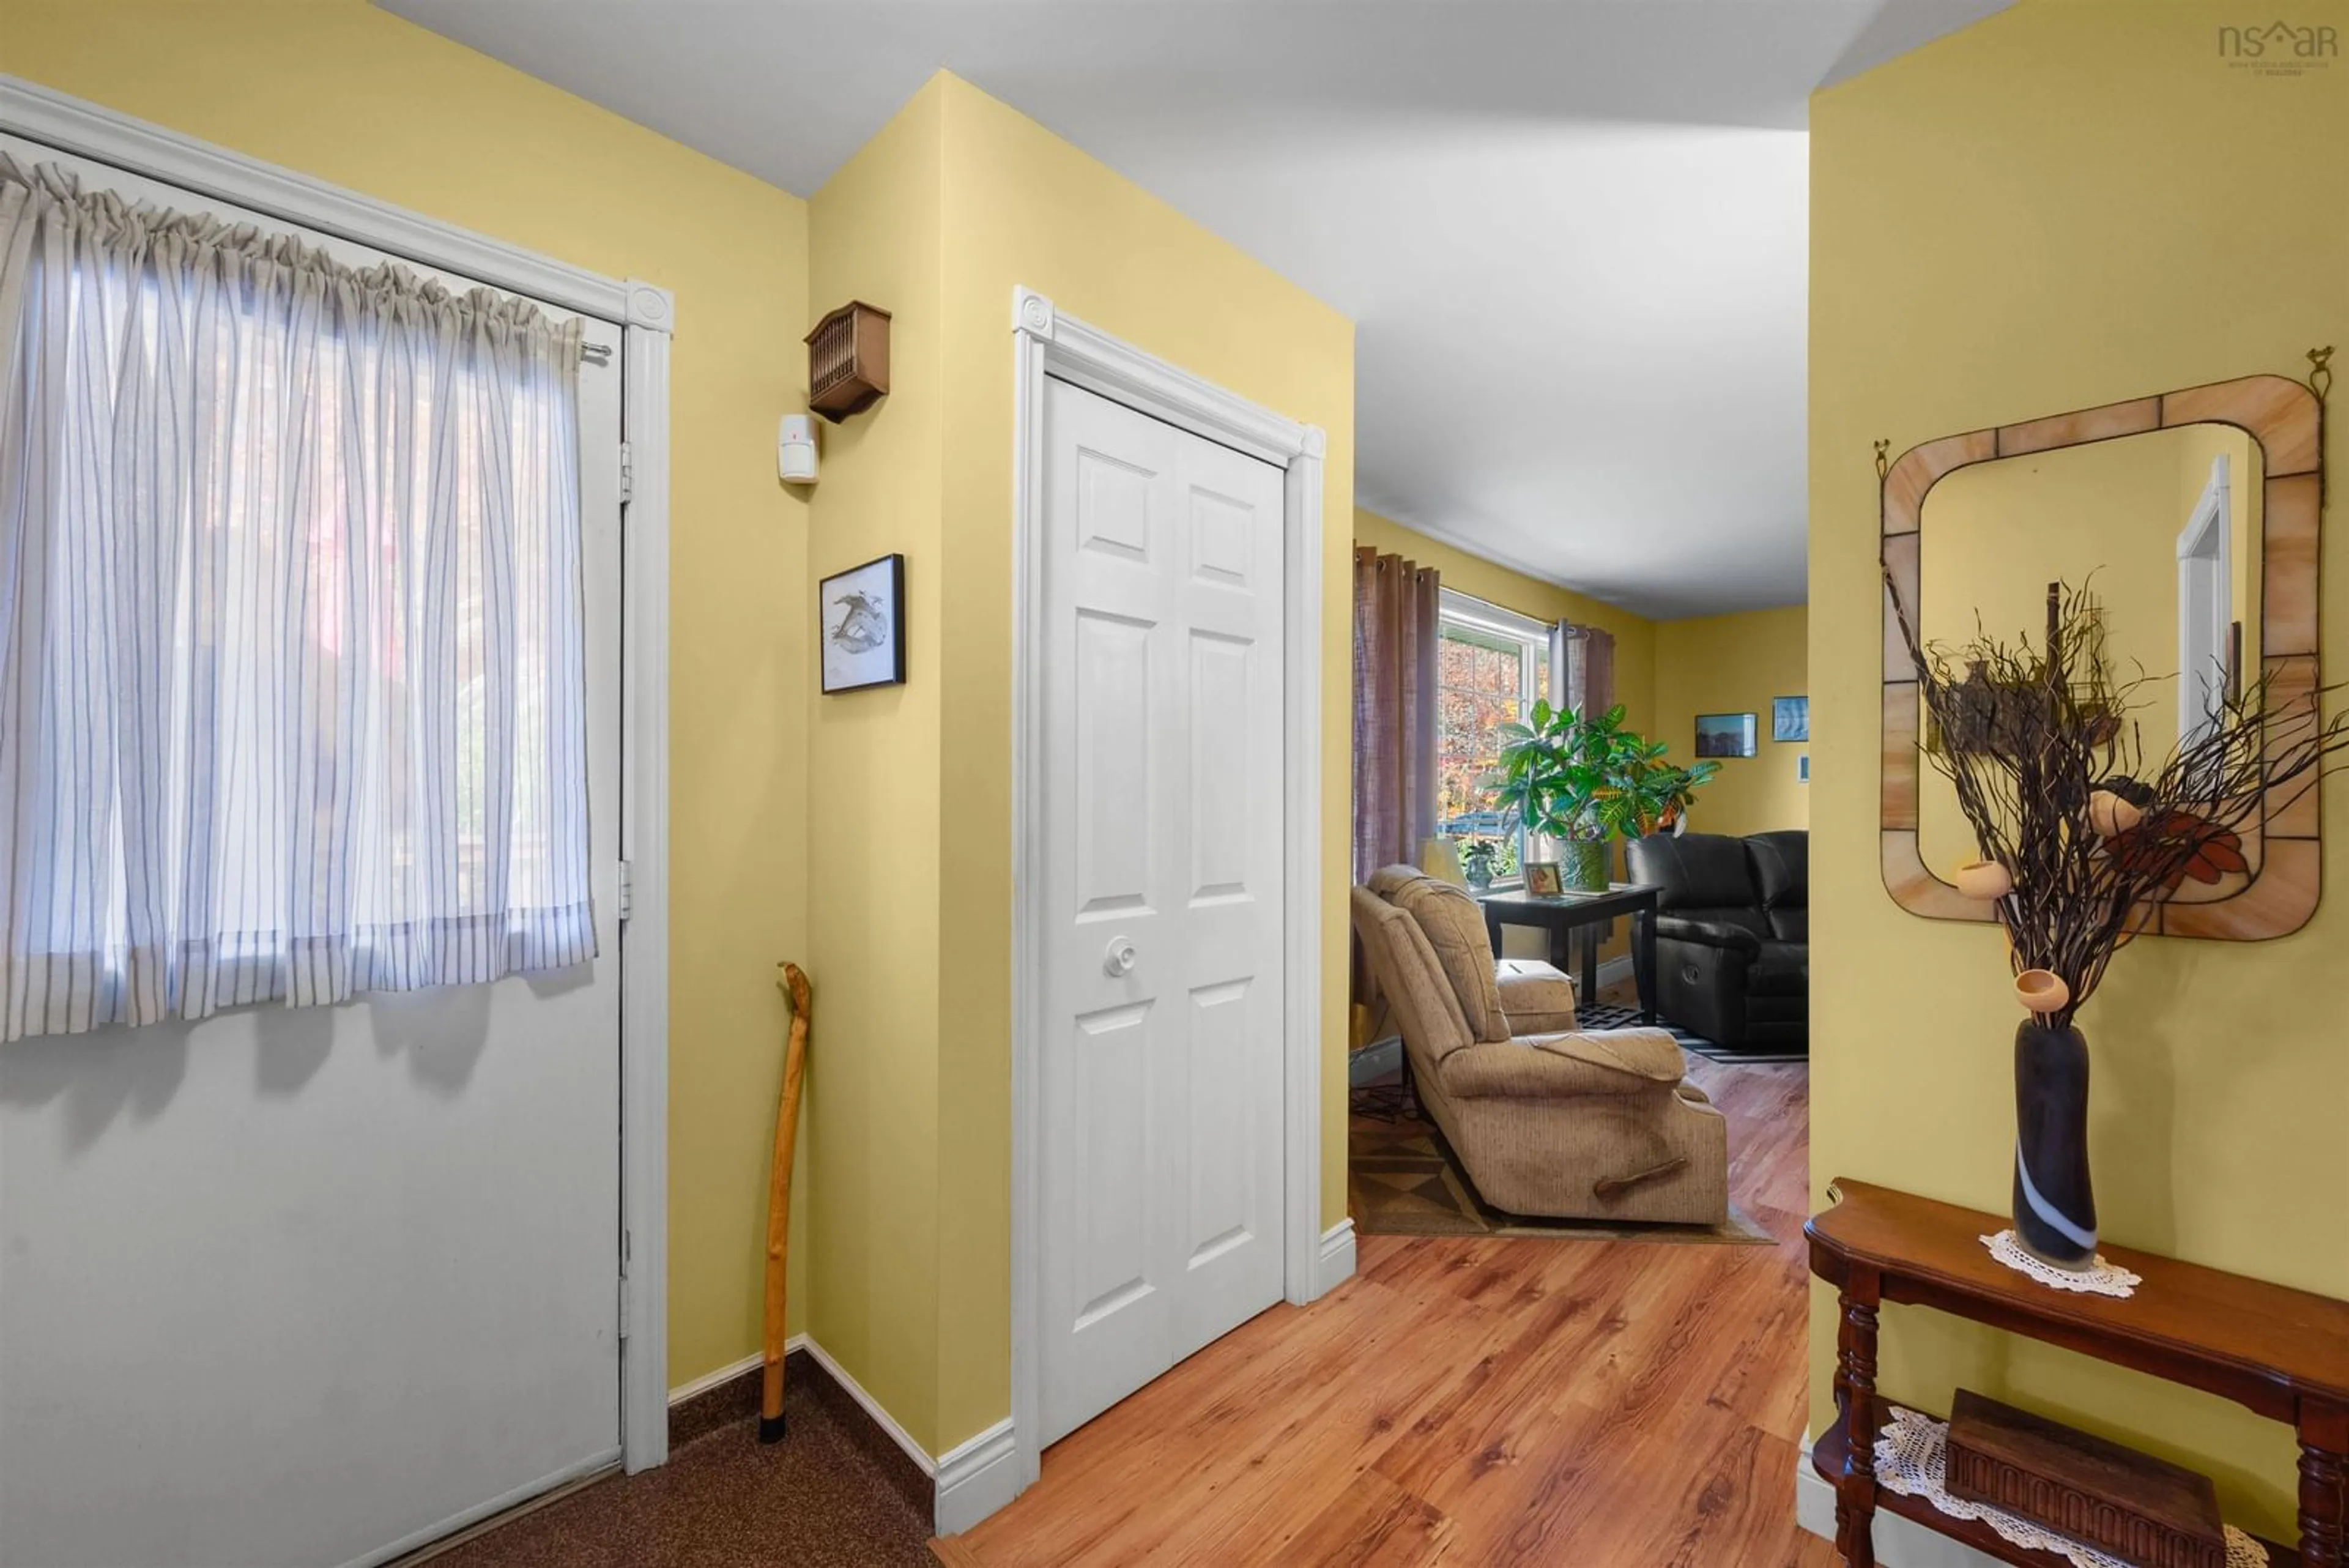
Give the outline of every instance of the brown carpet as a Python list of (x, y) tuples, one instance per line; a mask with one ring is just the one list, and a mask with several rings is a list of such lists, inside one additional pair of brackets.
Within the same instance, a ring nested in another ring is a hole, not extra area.
[(1733, 1202), (1726, 1223), (1713, 1227), (1518, 1216), (1488, 1207), (1469, 1181), (1438, 1128), (1408, 1114), (1392, 1119), (1358, 1113), (1350, 1119), (1349, 1210), (1361, 1233), (1423, 1236), (1466, 1235), (1560, 1240), (1630, 1240), (1687, 1244), (1774, 1245), (1774, 1239)]
[(633, 1476), (610, 1476), (459, 1542), (401, 1561), (442, 1568), (937, 1568), (926, 1544), (932, 1521), (846, 1414), (822, 1377), (796, 1376), (803, 1361), (795, 1355), (786, 1394), (787, 1438), (768, 1447), (757, 1443), (755, 1416), (738, 1417), (674, 1447), (667, 1465)]

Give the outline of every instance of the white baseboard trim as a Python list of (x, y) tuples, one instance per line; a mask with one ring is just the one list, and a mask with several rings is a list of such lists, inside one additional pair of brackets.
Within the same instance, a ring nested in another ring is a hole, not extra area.
[[(1007, 1417), (934, 1460), (827, 1351), (803, 1333), (786, 1340), (786, 1354), (803, 1350), (934, 1483), (934, 1529), (941, 1537), (966, 1532), (1012, 1501), (1017, 1491), (1012, 1422)], [(676, 1405), (761, 1368), (764, 1355), (754, 1354), (678, 1386), (670, 1392), (669, 1404)], [(1350, 1237), (1347, 1243), (1347, 1270), (1351, 1272)]]
[[(1998, 1560), (1898, 1515), (1878, 1511), (1873, 1521), (1872, 1534), (1878, 1568), (1998, 1568)], [(1801, 1529), (1832, 1542), (1836, 1534), (1834, 1487), (1814, 1469), (1809, 1459), (1813, 1438), (1806, 1432), (1795, 1466), (1795, 1515)]]
[(916, 1442), (884, 1407), (852, 1377), (817, 1342), (802, 1334), (795, 1340), (793, 1348), (802, 1348), (851, 1397), (874, 1423), (913, 1460), (924, 1475), (936, 1477), (938, 1464)]
[(1356, 1243), (1352, 1220), (1350, 1216), (1323, 1232), (1318, 1246), (1312, 1293), (1317, 1300), (1351, 1277), (1356, 1271)]
[(1630, 955), (1625, 954), (1603, 960), (1599, 967), (1599, 980), (1602, 990), (1633, 980), (1634, 961)]
[[(667, 1403), (672, 1407), (761, 1367), (764, 1353), (754, 1353), (734, 1363), (718, 1368), (669, 1389)], [(793, 1335), (786, 1344), (786, 1352), (802, 1347), (805, 1335)]]
[(1009, 1417), (947, 1452), (936, 1461), (934, 1527), (939, 1536), (956, 1535), (975, 1526), (1013, 1500), (1019, 1490), (1012, 1420)]

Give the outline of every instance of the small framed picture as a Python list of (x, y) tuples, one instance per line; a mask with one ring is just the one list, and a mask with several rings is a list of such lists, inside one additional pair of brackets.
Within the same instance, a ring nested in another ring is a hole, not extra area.
[(819, 590), (822, 691), (829, 695), (905, 681), (903, 555), (892, 554), (823, 579)]
[(1557, 862), (1528, 861), (1524, 867), (1524, 888), (1528, 895), (1537, 897), (1559, 897), (1563, 892), (1561, 867)]
[(1773, 698), (1773, 742), (1806, 742), (1809, 740), (1808, 722), (1808, 700), (1806, 695)]
[(1719, 714), (1700, 714), (1695, 721), (1695, 755), (1700, 758), (1751, 758), (1756, 754), (1757, 717), (1754, 712)]

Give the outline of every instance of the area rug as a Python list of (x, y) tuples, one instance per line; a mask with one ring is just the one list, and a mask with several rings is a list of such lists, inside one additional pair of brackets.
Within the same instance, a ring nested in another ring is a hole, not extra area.
[(1725, 1224), (1706, 1227), (1595, 1220), (1556, 1220), (1510, 1214), (1486, 1205), (1459, 1166), (1447, 1142), (1432, 1124), (1407, 1115), (1392, 1120), (1358, 1115), (1350, 1119), (1348, 1206), (1358, 1231), (1368, 1234), (1482, 1236), (1557, 1240), (1614, 1240), (1689, 1244), (1772, 1245), (1775, 1239), (1733, 1203)]
[[(1712, 1060), (1726, 1063), (1756, 1064), (1807, 1063), (1807, 1051), (1744, 1050), (1723, 1046), (1667, 1020), (1660, 1020), (1656, 1026), (1669, 1029), (1682, 1048)], [(1637, 1007), (1603, 1002), (1579, 1009), (1579, 1027), (1589, 1030), (1607, 1030), (1642, 1027)]]

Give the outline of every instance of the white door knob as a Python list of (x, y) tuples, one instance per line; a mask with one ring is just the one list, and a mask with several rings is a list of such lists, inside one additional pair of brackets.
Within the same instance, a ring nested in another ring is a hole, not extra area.
[(1120, 936), (1110, 940), (1103, 961), (1104, 972), (1113, 978), (1124, 976), (1132, 972), (1138, 961), (1138, 949), (1130, 938)]

